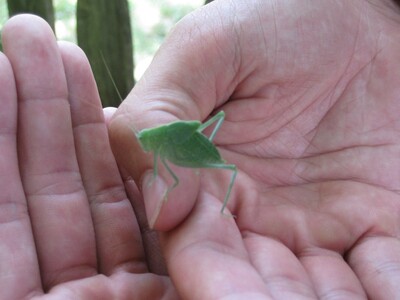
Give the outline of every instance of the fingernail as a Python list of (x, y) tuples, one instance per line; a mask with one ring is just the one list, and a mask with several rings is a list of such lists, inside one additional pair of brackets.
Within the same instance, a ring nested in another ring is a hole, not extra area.
[(143, 177), (142, 184), (143, 199), (144, 199), (146, 213), (150, 228), (153, 228), (159, 216), (162, 207), (164, 202), (164, 198), (165, 190), (167, 189), (167, 185), (163, 179), (159, 176), (153, 178), (153, 171), (147, 171)]

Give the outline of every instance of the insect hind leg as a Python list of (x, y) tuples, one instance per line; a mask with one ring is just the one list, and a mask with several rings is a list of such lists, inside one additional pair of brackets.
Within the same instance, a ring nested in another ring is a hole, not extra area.
[(224, 122), (225, 115), (224, 111), (221, 111), (200, 126), (198, 130), (200, 132), (201, 132), (206, 128), (213, 124), (214, 122), (218, 122), (217, 123), (209, 138), (209, 139), (211, 142), (214, 138), (219, 129), (222, 124), (223, 120)]
[(224, 212), (225, 209), (229, 200), (230, 195), (237, 175), (237, 168), (235, 165), (231, 164), (212, 164), (207, 166), (207, 168), (224, 169), (230, 170), (232, 171), (232, 175), (230, 181), (223, 203), (221, 210), (220, 209), (221, 214), (232, 217), (234, 217), (234, 215), (227, 213)]
[[(231, 178), (226, 195), (225, 196), (223, 204), (220, 212), (225, 215), (224, 210), (226, 208), (234, 182), (236, 178), (237, 174), (237, 169), (235, 165), (224, 165), (226, 169), (232, 170), (233, 172)], [(233, 216), (234, 215), (228, 214), (229, 216)]]

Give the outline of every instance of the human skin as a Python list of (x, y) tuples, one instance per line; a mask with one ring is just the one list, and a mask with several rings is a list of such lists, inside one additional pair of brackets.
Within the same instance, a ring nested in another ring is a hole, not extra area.
[[(3, 27), (2, 36), (5, 55), (0, 52), (0, 191), (0, 299), (177, 299), (176, 290), (167, 276), (150, 273), (148, 266), (158, 261), (148, 263), (142, 241), (142, 236), (137, 221), (137, 216), (125, 191), (125, 186), (132, 200), (140, 196), (131, 180), (123, 182), (110, 147), (106, 124), (94, 79), (88, 62), (83, 52), (75, 45), (68, 43), (57, 43), (51, 29), (43, 20), (33, 16), (24, 15), (11, 18)], [(162, 266), (157, 269), (162, 274)], [(109, 116), (110, 109), (104, 115)]]
[[(74, 45), (56, 42), (48, 26), (35, 16), (18, 16), (7, 22), (2, 31), (5, 56), (0, 54), (0, 178), (0, 288), (2, 297), (13, 299), (307, 299), (394, 299), (399, 296), (400, 245), (399, 240), (399, 129), (400, 78), (399, 9), (389, 1), (235, 1), (221, 0), (209, 5), (189, 16), (179, 23), (161, 48), (147, 72), (111, 119), (112, 109), (102, 112), (94, 80), (84, 54)], [(238, 166), (239, 174), (227, 207), (237, 218), (223, 217), (219, 212), (231, 172), (202, 170), (200, 176), (195, 170), (175, 168), (181, 182), (164, 204), (160, 202), (169, 178), (160, 169), (160, 177), (151, 183), (151, 156), (143, 154), (132, 131), (179, 119), (205, 120), (214, 110), (226, 111), (227, 119), (215, 139), (223, 157)], [(159, 240), (144, 225), (143, 204), (152, 228), (159, 231)], [(108, 142), (107, 123), (115, 156), (121, 169), (121, 176)], [(136, 190), (131, 178), (136, 180), (145, 199)]]
[[(187, 17), (176, 26), (154, 58), (152, 64), (110, 121), (110, 133), (112, 148), (119, 164), (138, 184), (143, 195), (148, 219), (152, 227), (160, 232), (161, 247), (169, 274), (181, 296), (188, 299), (394, 299), (400, 296), (400, 231), (400, 122), (400, 10), (393, 1), (255, 1), (216, 1)], [(164, 170), (160, 170), (158, 178), (152, 179), (152, 156), (143, 153), (132, 132), (177, 120), (205, 120), (218, 110), (225, 110), (226, 120), (214, 140), (226, 160), (237, 165), (239, 172), (228, 207), (237, 218), (227, 218), (219, 214), (230, 176), (230, 172), (202, 170), (200, 174), (190, 169), (174, 168), (181, 184), (169, 194), (168, 202), (162, 202), (163, 194), (172, 180)]]

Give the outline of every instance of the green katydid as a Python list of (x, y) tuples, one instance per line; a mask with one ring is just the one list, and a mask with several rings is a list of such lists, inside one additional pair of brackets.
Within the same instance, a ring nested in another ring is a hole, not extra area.
[[(212, 142), (225, 117), (225, 113), (221, 111), (203, 124), (199, 121), (177, 121), (156, 127), (142, 130), (136, 134), (142, 148), (146, 152), (153, 152), (154, 159), (153, 178), (158, 175), (158, 157), (174, 180), (174, 183), (167, 190), (164, 197), (166, 198), (169, 192), (179, 184), (179, 179), (167, 164), (167, 160), (175, 165), (188, 168), (204, 168), (227, 169), (233, 171), (221, 210), (223, 214), (228, 201), (237, 173), (237, 169), (235, 165), (226, 163), (221, 157), (220, 153)], [(209, 138), (201, 132), (215, 122), (217, 123)]]
[[(237, 173), (237, 169), (235, 165), (226, 163), (222, 158), (212, 141), (223, 122), (225, 114), (222, 110), (203, 124), (199, 121), (178, 121), (152, 128), (142, 130), (136, 134), (142, 148), (146, 152), (153, 152), (154, 157), (153, 178), (158, 175), (158, 157), (174, 180), (173, 185), (168, 188), (164, 197), (166, 199), (170, 191), (176, 187), (179, 183), (179, 179), (167, 164), (166, 160), (178, 166), (190, 168), (206, 168), (225, 169), (232, 170), (232, 176), (222, 205), (221, 212), (223, 214), (229, 198)], [(120, 94), (103, 55), (100, 51), (101, 57), (105, 65), (108, 74), (121, 100), (123, 99)], [(208, 138), (201, 132), (215, 122), (217, 123), (209, 138)]]

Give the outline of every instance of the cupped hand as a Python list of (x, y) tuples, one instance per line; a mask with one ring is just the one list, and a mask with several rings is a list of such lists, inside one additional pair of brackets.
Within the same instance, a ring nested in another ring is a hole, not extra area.
[[(176, 300), (176, 293), (168, 277), (150, 273), (141, 235), (131, 203), (126, 195), (124, 185), (109, 145), (107, 129), (95, 83), (88, 63), (82, 51), (76, 46), (66, 43), (57, 44), (49, 26), (42, 20), (36, 17), (25, 15), (12, 18), (5, 24), (2, 35), (5, 55), (0, 53), (0, 97), (2, 107), (0, 111), (0, 279), (0, 299), (158, 299), (164, 297)], [(137, 201), (134, 184), (127, 181), (127, 190), (131, 192), (132, 201)]]
[[(400, 296), (400, 195), (400, 9), (391, 1), (259, 1), (221, 0), (208, 5), (187, 17), (177, 25), (157, 54), (148, 70), (116, 113), (110, 125), (112, 148), (120, 165), (139, 183), (150, 222), (154, 228), (165, 232), (160, 236), (169, 273), (181, 295), (188, 299), (394, 299)], [(231, 174), (223, 170), (193, 170), (174, 167), (181, 183), (169, 194), (167, 203), (162, 196), (171, 181), (166, 171), (161, 169), (157, 178), (152, 180), (152, 157), (143, 153), (133, 133), (142, 129), (181, 119), (203, 121), (219, 110), (225, 110), (226, 120), (214, 140), (226, 160), (237, 165), (239, 173), (227, 207), (237, 218), (222, 217), (219, 213)]]

